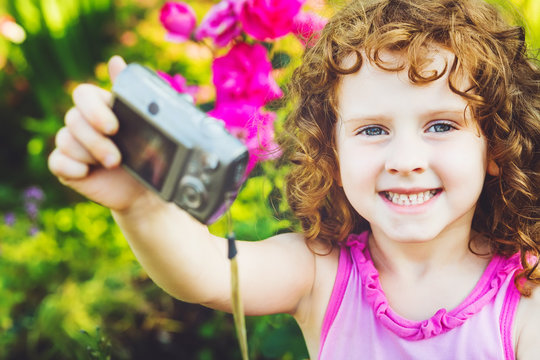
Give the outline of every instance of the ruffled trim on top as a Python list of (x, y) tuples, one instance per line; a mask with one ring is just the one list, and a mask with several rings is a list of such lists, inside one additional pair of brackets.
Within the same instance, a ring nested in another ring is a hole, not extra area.
[(429, 319), (422, 321), (413, 321), (403, 318), (391, 309), (379, 280), (379, 274), (373, 263), (367, 245), (368, 231), (358, 235), (354, 234), (350, 235), (346, 242), (346, 246), (350, 247), (352, 256), (358, 269), (364, 290), (364, 296), (372, 308), (377, 319), (386, 327), (402, 338), (409, 340), (423, 340), (441, 334), (461, 325), (469, 318), (480, 311), (495, 296), (507, 277), (513, 272), (520, 267), (519, 253), (509, 258), (496, 255), (491, 260), (478, 283), (473, 290), (462, 303), (452, 310), (440, 309)]

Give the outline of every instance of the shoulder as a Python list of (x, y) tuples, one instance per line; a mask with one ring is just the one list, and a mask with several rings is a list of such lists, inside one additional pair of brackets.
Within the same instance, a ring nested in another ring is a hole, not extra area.
[[(318, 267), (324, 267), (337, 260), (338, 249), (331, 247), (320, 242), (307, 243), (303, 234), (299, 233), (285, 233), (273, 236), (261, 242), (254, 242), (258, 245), (263, 245), (265, 252), (274, 250), (279, 251), (280, 254), (286, 258), (294, 258), (296, 263), (310, 263), (313, 275), (316, 276), (318, 271)], [(305, 269), (305, 266), (299, 266)]]
[(311, 354), (316, 354), (315, 350), (317, 350), (323, 322), (326, 311), (333, 289), (338, 268), (340, 248), (336, 247), (329, 248), (321, 244), (310, 244), (310, 251), (313, 255), (314, 269), (311, 288), (302, 299), (293, 315), (302, 330), (306, 343)]
[(238, 255), (238, 265), (246, 314), (253, 315), (264, 315), (274, 313), (286, 313), (293, 314), (297, 312), (300, 305), (311, 292), (314, 287), (317, 263), (316, 256), (309, 249), (305, 242), (302, 234), (294, 233), (283, 233), (261, 241), (237, 241)]
[(306, 293), (306, 297), (316, 296), (318, 291), (323, 284), (330, 283), (333, 285), (339, 257), (339, 248), (330, 246), (318, 241), (307, 243), (302, 233), (286, 233), (271, 237), (266, 242), (268, 249), (274, 247), (279, 249), (283, 256), (292, 258), (290, 260), (296, 263), (299, 269), (304, 269), (304, 273), (308, 271), (312, 280), (309, 291)]
[(540, 286), (536, 286), (530, 297), (522, 297), (519, 304), (516, 316), (516, 336), (515, 340), (516, 346), (516, 358), (520, 360), (537, 359), (540, 357)]
[(314, 268), (315, 264), (315, 255), (310, 249), (305, 240), (303, 234), (290, 232), (292, 233), (284, 233), (273, 236), (263, 241), (248, 243), (245, 245), (260, 248), (258, 251), (263, 253), (265, 257), (271, 256), (275, 252), (281, 263), (288, 263), (295, 264), (298, 268), (303, 269)]

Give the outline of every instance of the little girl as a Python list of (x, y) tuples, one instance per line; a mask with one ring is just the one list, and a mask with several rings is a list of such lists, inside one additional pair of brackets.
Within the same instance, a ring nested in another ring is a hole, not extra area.
[[(303, 233), (281, 234), (260, 242), (238, 243), (240, 281), (246, 314), (292, 313), (302, 330), (312, 359), (534, 359), (540, 358), (540, 291), (533, 286), (539, 282), (539, 213), (540, 70), (536, 60), (528, 58), (522, 28), (507, 25), (493, 7), (479, 0), (354, 0), (331, 19), (316, 45), (305, 54), (303, 63), (294, 74), (290, 91), (297, 106), (286, 123), (283, 146), (293, 165), (286, 184), (289, 204), (303, 226)], [(66, 126), (59, 131), (48, 165), (61, 181), (89, 198), (109, 207), (139, 260), (156, 283), (177, 298), (229, 312), (231, 306), (226, 241), (215, 236), (186, 213), (143, 188), (119, 167), (120, 153), (108, 137), (116, 132), (118, 124), (111, 110), (111, 93), (90, 85), (81, 85), (72, 93), (75, 105), (65, 116)], [(126, 64), (116, 56), (108, 63), (112, 81)]]

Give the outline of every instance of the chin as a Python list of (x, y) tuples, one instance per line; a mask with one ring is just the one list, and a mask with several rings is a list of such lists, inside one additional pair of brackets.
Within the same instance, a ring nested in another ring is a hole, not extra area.
[(441, 231), (434, 231), (436, 230), (414, 227), (405, 226), (401, 227), (395, 227), (390, 229), (390, 231), (384, 231), (383, 234), (388, 238), (396, 242), (403, 243), (423, 243), (431, 241), (439, 235)]

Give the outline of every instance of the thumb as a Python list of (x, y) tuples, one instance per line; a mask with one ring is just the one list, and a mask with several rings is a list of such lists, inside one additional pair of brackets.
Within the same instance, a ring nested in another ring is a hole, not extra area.
[(127, 66), (126, 63), (123, 58), (117, 55), (115, 55), (109, 60), (108, 65), (109, 77), (110, 75), (111, 82), (114, 82), (119, 73)]

